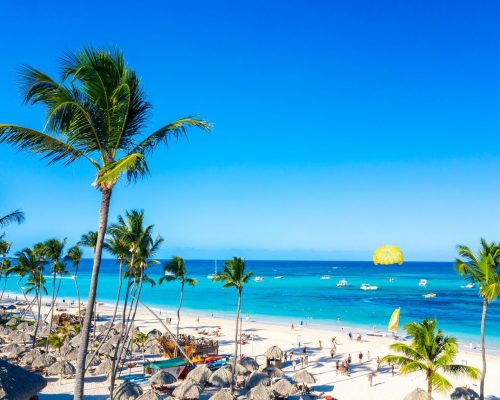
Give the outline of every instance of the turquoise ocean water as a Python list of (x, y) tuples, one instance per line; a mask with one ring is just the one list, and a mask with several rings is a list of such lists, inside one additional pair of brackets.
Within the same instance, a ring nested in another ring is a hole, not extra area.
[[(384, 330), (394, 308), (401, 307), (401, 324), (426, 317), (437, 318), (440, 326), (447, 333), (455, 335), (464, 343), (479, 343), (481, 300), (478, 296), (477, 289), (465, 289), (460, 287), (466, 284), (455, 272), (452, 263), (430, 262), (408, 262), (401, 266), (374, 266), (372, 262), (262, 261), (249, 261), (246, 267), (257, 275), (265, 278), (260, 282), (252, 281), (244, 290), (243, 315), (257, 320), (290, 323), (303, 323), (370, 329), (374, 326)], [(233, 289), (221, 289), (221, 284), (212, 282), (206, 275), (214, 272), (214, 260), (187, 260), (186, 264), (191, 276), (198, 280), (196, 287), (186, 287), (184, 306), (186, 310), (200, 314), (233, 315), (236, 303), (236, 294)], [(146, 304), (157, 307), (173, 308), (177, 306), (179, 284), (169, 283), (161, 286), (145, 287), (142, 298)], [(116, 299), (118, 268), (113, 260), (104, 260), (99, 279), (98, 301), (111, 302)], [(487, 340), (490, 348), (500, 349), (500, 300), (490, 305), (487, 318)], [(80, 267), (79, 278), (82, 300), (86, 299), (90, 282), (91, 260), (85, 258)], [(59, 297), (68, 299), (76, 297), (74, 283), (71, 279), (63, 279)], [(379, 286), (379, 291), (363, 291), (358, 288), (363, 282)], [(154, 267), (147, 273), (155, 279), (160, 277), (162, 267)], [(351, 287), (339, 289), (335, 284), (343, 278), (349, 281)], [(8, 282), (7, 291), (18, 291), (13, 276)], [(418, 285), (420, 279), (428, 279), (428, 285), (424, 289)], [(436, 299), (426, 299), (421, 296), (427, 293), (436, 293)], [(332, 276), (328, 281), (319, 278), (324, 275)], [(50, 293), (50, 282), (48, 278), (48, 288)], [(284, 279), (274, 279), (281, 275)], [(219, 261), (219, 270), (223, 267)]]

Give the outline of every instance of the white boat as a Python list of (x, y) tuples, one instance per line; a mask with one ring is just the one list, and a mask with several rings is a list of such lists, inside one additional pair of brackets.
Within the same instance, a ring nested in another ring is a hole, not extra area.
[(434, 293), (429, 293), (422, 296), (425, 298), (435, 298), (436, 296), (436, 294)]
[(284, 277), (285, 276), (277, 275), (279, 276), (275, 276), (274, 279), (283, 279)]
[(427, 285), (428, 281), (425, 279), (420, 279), (419, 284), (420, 287), (425, 287)]
[(462, 285), (461, 288), (468, 289), (473, 288), (475, 287), (475, 283), (472, 282), (466, 285)]
[(335, 285), (340, 288), (345, 287), (346, 287), (350, 286), (347, 280), (343, 279), (342, 279)]
[(361, 283), (360, 289), (363, 290), (367, 291), (368, 290), (378, 290), (378, 286), (373, 285), (364, 283), (362, 285)]
[(217, 275), (217, 260), (215, 260), (214, 273), (212, 274), (207, 275), (207, 278), (210, 279), (214, 279)]
[(264, 281), (264, 277), (260, 276), (256, 276), (254, 280), (255, 282), (259, 282)]
[(329, 275), (324, 275), (319, 279), (326, 280), (332, 279), (331, 278), (331, 276)]
[(390, 283), (394, 282), (394, 278), (392, 276), (390, 279), (389, 277), (389, 282), (392, 282)]

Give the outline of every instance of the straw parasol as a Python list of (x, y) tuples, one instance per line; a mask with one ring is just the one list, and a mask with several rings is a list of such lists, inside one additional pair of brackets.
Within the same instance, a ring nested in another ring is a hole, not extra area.
[(277, 346), (270, 346), (272, 347), (268, 348), (264, 354), (267, 359), (270, 360), (281, 360), (283, 357), (283, 351)]
[(121, 337), (121, 335), (120, 334), (116, 334), (112, 336), (111, 337), (108, 342), (108, 343), (113, 344), (117, 344)]
[(17, 325), (16, 329), (19, 330), (24, 331), (30, 327), (30, 325), (26, 322), (22, 322), (18, 325)]
[(233, 400), (235, 399), (234, 395), (232, 395), (230, 391), (226, 389), (221, 389), (211, 396), (209, 400)]
[(282, 370), (273, 365), (270, 365), (263, 368), (262, 367), (262, 372), (265, 372), (271, 379), (274, 378), (279, 378), (283, 377), (284, 374)]
[(20, 346), (17, 344), (13, 343), (6, 346), (1, 349), (2, 353), (3, 353), (7, 354), (12, 352), (13, 351), (17, 350)]
[(20, 331), (13, 331), (7, 338), (7, 339), (16, 343), (25, 343), (31, 341), (33, 338), (33, 336), (27, 333), (24, 333)]
[(260, 384), (253, 388), (252, 388), (248, 394), (248, 398), (251, 400), (269, 400), (273, 398), (273, 396), (270, 390), (265, 386), (262, 384)]
[(114, 399), (119, 400), (128, 400), (137, 399), (143, 392), (142, 388), (138, 385), (129, 381), (125, 381), (116, 388), (115, 392)]
[(98, 351), (98, 354), (101, 355), (111, 355), (114, 351), (114, 347), (113, 345), (109, 343), (104, 343)]
[(312, 384), (316, 383), (316, 381), (313, 375), (311, 374), (306, 370), (301, 370), (294, 375), (293, 378), (297, 383), (306, 384)]
[(229, 366), (225, 366), (220, 368), (211, 375), (208, 381), (210, 384), (215, 386), (222, 387), (230, 387), (232, 382), (232, 372), (230, 367)]
[(10, 326), (17, 325), (18, 322), (17, 319), (16, 319), (12, 317), (12, 318), (9, 319), (6, 323), (6, 325), (12, 325)]
[(152, 337), (158, 337), (162, 336), (162, 332), (157, 329), (153, 329), (147, 333), (147, 336)]
[(157, 393), (152, 390), (150, 390), (139, 396), (136, 400), (161, 400), (162, 398)]
[(46, 378), (38, 374), (30, 372), (22, 368), (8, 362), (0, 360), (0, 399), (21, 400), (25, 400), (34, 396), (44, 388), (47, 384)]
[(267, 374), (263, 372), (259, 371), (253, 371), (247, 379), (245, 384), (246, 388), (250, 389), (255, 387), (261, 384), (263, 385), (267, 385), (271, 382)]
[(271, 387), (272, 392), (276, 395), (276, 397), (286, 398), (291, 395), (293, 395), (297, 391), (295, 387), (286, 379), (281, 379), (274, 383)]
[(176, 387), (172, 394), (176, 399), (183, 400), (196, 400), (200, 397), (202, 390), (203, 390), (201, 386), (189, 380), (186, 380), (180, 385)]
[(259, 365), (256, 361), (256, 360), (250, 357), (246, 357), (240, 361), (239, 360), (239, 364), (240, 364), (246, 368), (248, 372), (252, 372), (259, 369)]
[(450, 397), (451, 399), (452, 400), (477, 400), (480, 398), (478, 394), (473, 390), (471, 388), (463, 387), (457, 387), (452, 393)]
[(59, 352), (59, 354), (63, 357), (67, 356), (68, 354), (74, 350), (74, 349), (69, 343), (65, 343), (64, 345), (60, 347)]
[(162, 370), (160, 370), (152, 376), (149, 380), (152, 386), (160, 386), (158, 387), (169, 385), (175, 383), (177, 380), (174, 376), (166, 371)]
[(96, 333), (102, 333), (107, 331), (107, 329), (109, 328), (104, 325), (98, 325), (95, 330)]
[(147, 354), (148, 353), (152, 355), (158, 355), (162, 354), (162, 349), (158, 342), (154, 341), (150, 346), (146, 347)]
[(429, 397), (428, 392), (422, 389), (418, 388), (416, 388), (416, 389), (405, 396), (403, 400), (429, 400)]
[(11, 330), (8, 328), (4, 326), (0, 327), (0, 336), (8, 336), (10, 334)]
[(78, 348), (77, 350), (76, 348), (65, 354), (63, 358), (68, 361), (73, 361), (77, 360), (78, 356)]
[(74, 366), (70, 363), (66, 361), (58, 361), (53, 364), (48, 368), (47, 373), (49, 375), (58, 375), (62, 377), (69, 377), (73, 376), (76, 372), (76, 370)]
[(43, 354), (41, 350), (37, 348), (34, 349), (29, 351), (25, 353), (22, 357), (20, 361), (23, 364), (27, 364), (31, 365), (35, 358)]
[(33, 359), (32, 364), (32, 368), (37, 369), (44, 369), (49, 367), (57, 361), (56, 358), (48, 354), (43, 354)]
[(97, 367), (95, 373), (98, 375), (108, 375), (111, 373), (112, 369), (112, 362), (109, 358), (105, 358)]
[[(248, 373), (247, 369), (239, 363), (237, 362), (235, 366), (235, 374), (238, 375), (247, 375)], [(233, 368), (233, 366), (230, 367)]]
[(6, 358), (10, 360), (16, 360), (20, 358), (21, 356), (25, 351), (24, 347), (16, 347), (18, 348), (13, 348), (11, 352), (9, 352), (6, 354)]
[(198, 366), (192, 370), (188, 373), (186, 378), (191, 380), (197, 383), (204, 384), (207, 382), (212, 374), (212, 371), (208, 368), (206, 364), (203, 364)]
[(73, 346), (80, 346), (81, 344), (81, 335), (80, 333), (76, 335), (71, 339), (70, 344)]

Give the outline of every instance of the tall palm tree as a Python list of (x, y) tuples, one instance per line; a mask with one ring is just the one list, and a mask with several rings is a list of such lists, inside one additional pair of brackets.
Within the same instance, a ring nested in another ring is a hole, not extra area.
[(476, 255), (470, 248), (462, 245), (458, 246), (459, 258), (456, 259), (455, 266), (458, 273), (464, 277), (470, 282), (479, 285), (479, 295), (483, 301), (482, 307), (481, 328), (481, 339), (482, 369), (480, 385), (480, 399), (484, 400), (484, 387), (486, 372), (485, 326), (486, 315), (488, 304), (497, 299), (500, 293), (500, 244), (496, 243), (488, 243), (483, 239), (481, 239), (481, 246)]
[(82, 258), (82, 253), (81, 249), (77, 244), (69, 249), (65, 257), (65, 259), (72, 263), (74, 269), (73, 278), (77, 295), (78, 305), (78, 316), (81, 324), (81, 301), (79, 288), (78, 281), (78, 271)]
[(98, 232), (96, 231), (89, 231), (86, 233), (82, 234), (81, 238), (78, 242), (77, 245), (79, 246), (92, 248), (92, 249), (95, 254), (95, 250), (97, 245), (98, 236)]
[(428, 399), (431, 400), (433, 388), (440, 391), (447, 391), (451, 389), (452, 385), (440, 372), (457, 376), (464, 375), (476, 380), (480, 374), (477, 368), (459, 364), (453, 364), (455, 357), (459, 351), (457, 343), (455, 338), (443, 335), (440, 329), (436, 331), (437, 320), (424, 320), (421, 322), (415, 322), (405, 325), (405, 329), (412, 340), (410, 344), (400, 343), (390, 344), (390, 348), (401, 355), (388, 355), (382, 358), (381, 362), (386, 362), (400, 366), (400, 373), (405, 374), (420, 371), (425, 373), (428, 387)]
[(233, 287), (236, 288), (238, 294), (238, 298), (236, 318), (235, 343), (235, 355), (232, 372), (231, 392), (234, 392), (234, 385), (235, 381), (238, 347), (239, 320), (240, 318), (241, 303), (243, 286), (249, 281), (252, 275), (252, 272), (245, 272), (245, 260), (234, 256), (232, 260), (226, 260), (223, 271), (214, 278), (213, 281), (218, 282), (223, 282), (223, 288)]
[(89, 48), (67, 56), (62, 61), (62, 74), (59, 82), (41, 71), (29, 66), (24, 68), (22, 90), (27, 104), (41, 104), (46, 110), (45, 132), (12, 124), (0, 124), (0, 142), (41, 155), (52, 163), (61, 162), (67, 165), (79, 160), (87, 160), (96, 172), (95, 186), (101, 193), (98, 234), (86, 312), (82, 330), (82, 343), (79, 350), (74, 395), (75, 400), (81, 400), (83, 395), (85, 361), (91, 325), (91, 314), (94, 307), (105, 232), (107, 225), (110, 202), (114, 186), (122, 175), (133, 181), (149, 173), (146, 157), (152, 154), (159, 145), (167, 143), (170, 138), (186, 136), (188, 127), (194, 127), (209, 131), (211, 127), (209, 123), (192, 117), (181, 118), (165, 125), (149, 135), (143, 134), (151, 106), (147, 101), (137, 74), (128, 67), (120, 51), (101, 51)]
[(24, 213), (20, 210), (19, 209), (3, 216), (0, 216), (0, 228), (3, 228), (13, 223), (21, 224), (25, 219)]
[(2, 301), (4, 293), (6, 288), (7, 280), (11, 266), (11, 261), (6, 257), (10, 250), (11, 243), (5, 240), (4, 241), (5, 235), (3, 232), (0, 236), (0, 255), (2, 259), (0, 269), (0, 281), (3, 275), (4, 279), (4, 283), (0, 297), (0, 302)]
[[(180, 316), (180, 311), (182, 306), (184, 291), (184, 287), (186, 283), (192, 286), (196, 285), (196, 280), (187, 276), (187, 272), (184, 260), (183, 258), (178, 256), (174, 256), (170, 261), (165, 264), (164, 269), (164, 275), (159, 279), (158, 283), (177, 281), (181, 283), (180, 294), (180, 298), (178, 307), (177, 312), (177, 320), (176, 339), (179, 340)], [(174, 352), (177, 354), (177, 347)]]

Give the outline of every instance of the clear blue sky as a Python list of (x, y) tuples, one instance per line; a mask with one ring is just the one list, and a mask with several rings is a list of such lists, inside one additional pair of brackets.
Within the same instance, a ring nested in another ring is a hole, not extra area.
[[(215, 123), (216, 128), (210, 136), (193, 131), (189, 140), (158, 151), (151, 163), (152, 176), (133, 186), (120, 185), (112, 201), (111, 218), (129, 208), (143, 208), (166, 241), (162, 257), (177, 253), (186, 257), (221, 258), (237, 254), (252, 258), (317, 259), (369, 259), (374, 248), (382, 244), (400, 245), (410, 260), (448, 260), (453, 258), (457, 242), (476, 246), (481, 236), (500, 241), (500, 4), (495, 1), (461, 2), (403, 1), (157, 1), (138, 2), (119, 1), (50, 2), (12, 2), (3, 5), (0, 74), (0, 121), (42, 128), (41, 109), (22, 106), (17, 87), (17, 74), (21, 64), (30, 64), (55, 76), (61, 54), (90, 45), (98, 47), (119, 46), (140, 76), (154, 108), (150, 128), (193, 112)], [(94, 173), (83, 163), (69, 167), (49, 166), (33, 157), (0, 145), (0, 210), (4, 212), (19, 207), (26, 211), (26, 224), (7, 230), (16, 248), (54, 236), (76, 241), (82, 232), (96, 227), (99, 195), (90, 185)]]

